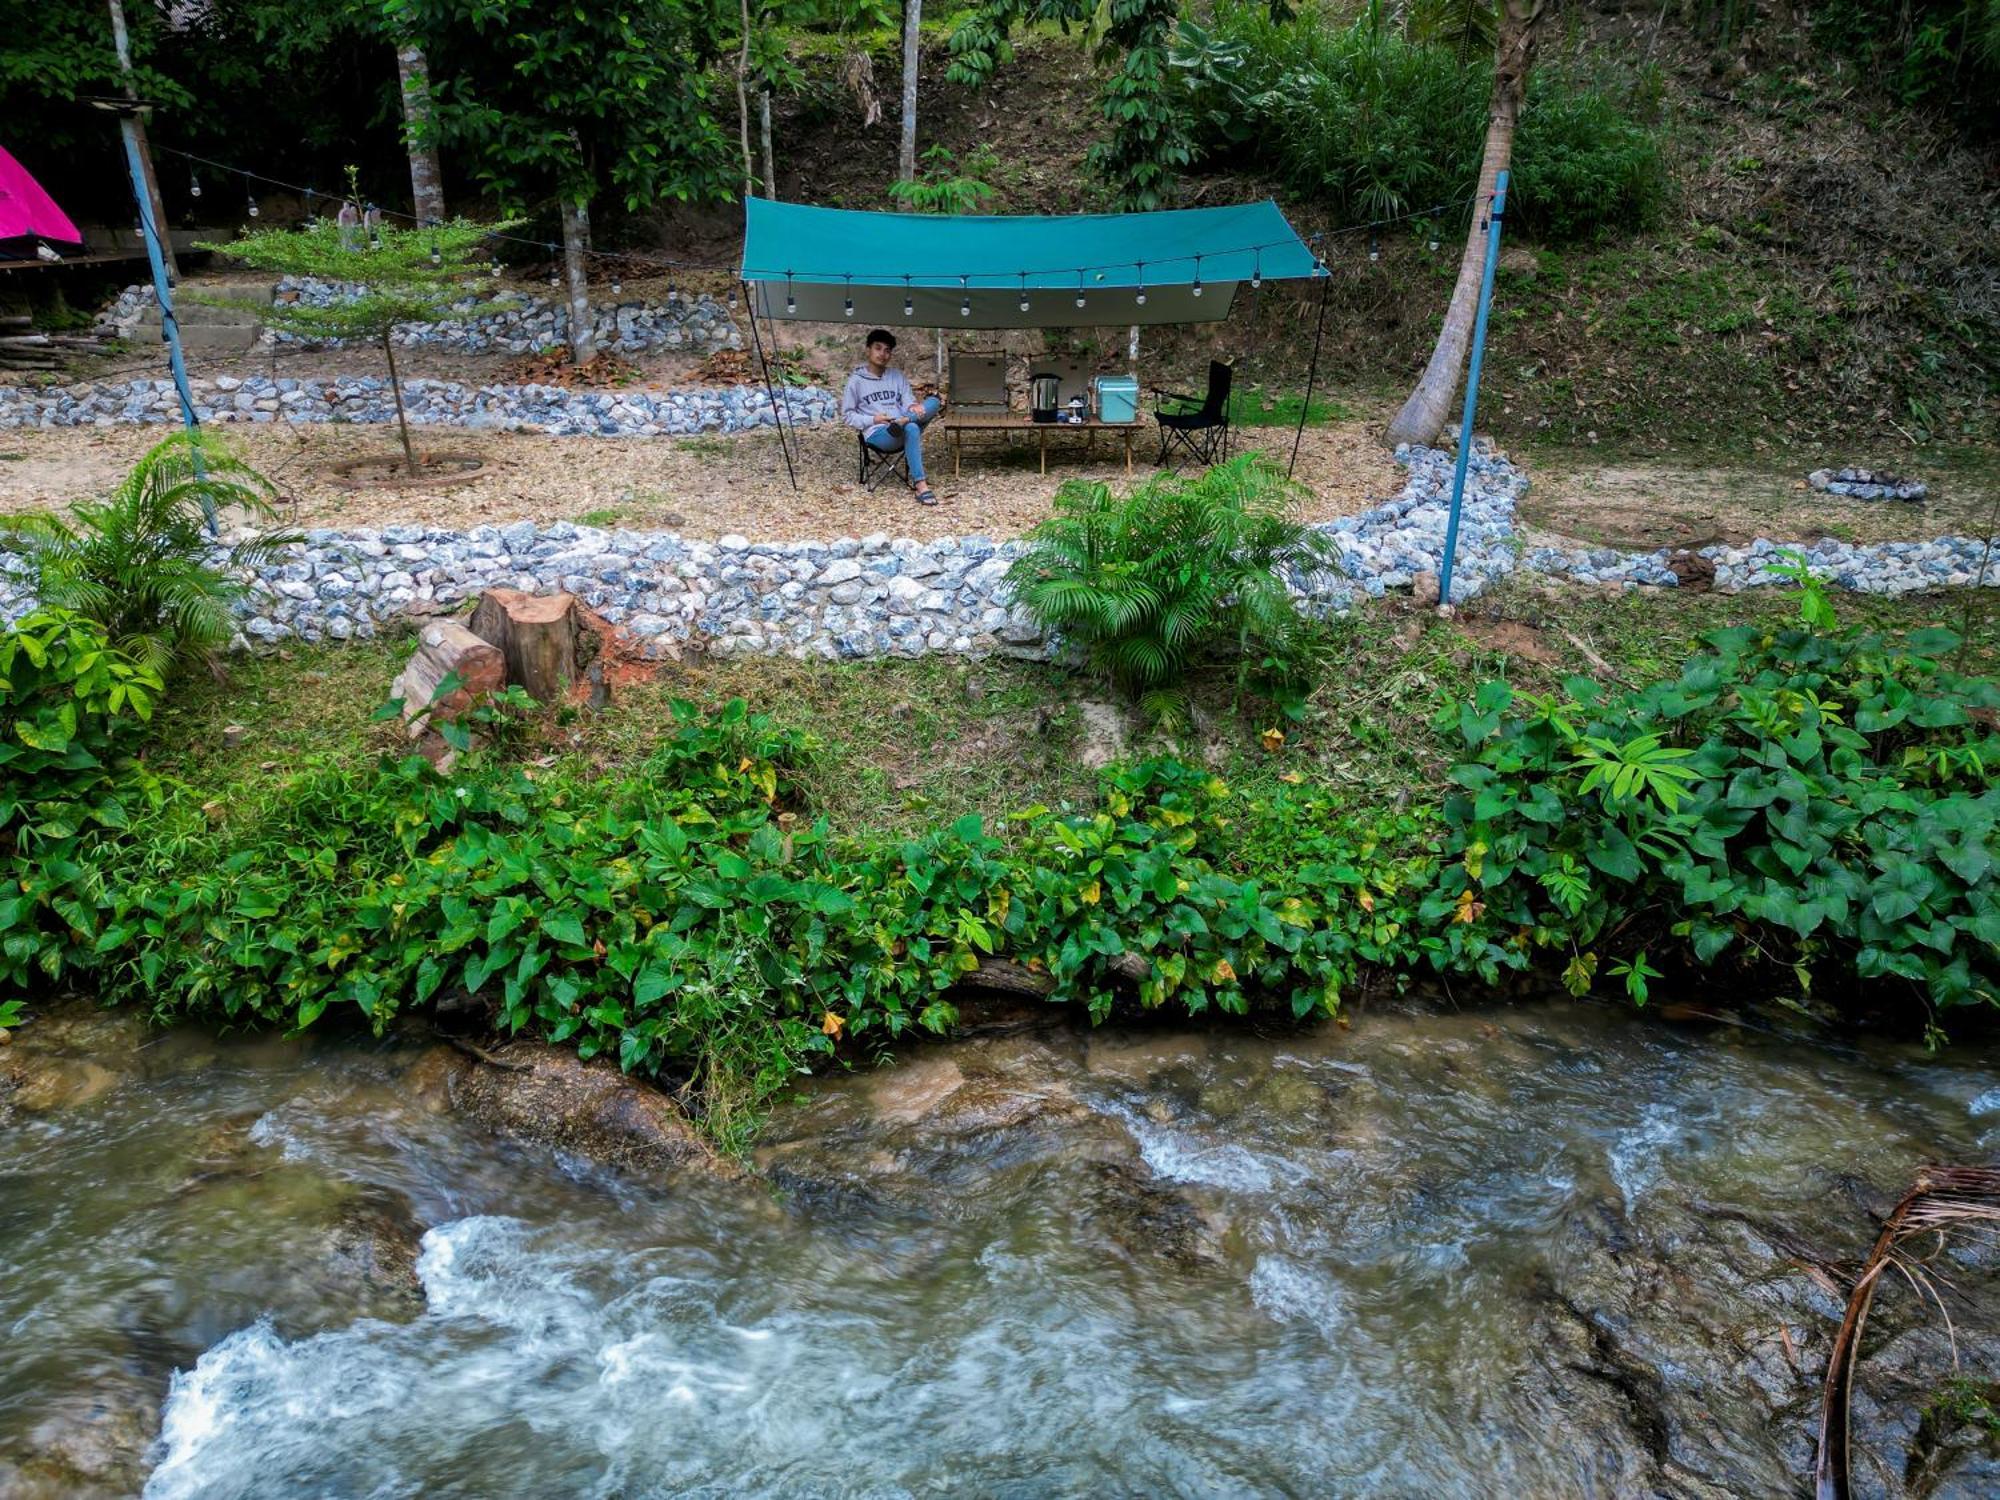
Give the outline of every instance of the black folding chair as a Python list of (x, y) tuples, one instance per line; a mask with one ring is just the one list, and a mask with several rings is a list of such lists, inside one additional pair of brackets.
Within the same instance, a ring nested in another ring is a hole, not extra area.
[(864, 489), (871, 492), (886, 477), (899, 474), (906, 484), (910, 482), (906, 453), (900, 448), (893, 451), (878, 450), (868, 444), (863, 434), (857, 433), (859, 456), (859, 481)]
[[(1194, 396), (1153, 388), (1155, 414), (1161, 437), (1160, 455), (1155, 465), (1164, 465), (1183, 450), (1205, 467), (1227, 457), (1229, 433), (1229, 410), (1234, 367), (1222, 361), (1210, 361), (1206, 394), (1198, 401)], [(1176, 409), (1168, 410), (1168, 402), (1176, 403)]]

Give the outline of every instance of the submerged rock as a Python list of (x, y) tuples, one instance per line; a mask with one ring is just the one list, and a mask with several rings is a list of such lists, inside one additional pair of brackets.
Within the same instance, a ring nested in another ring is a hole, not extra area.
[(581, 1061), (573, 1051), (519, 1040), (492, 1051), (490, 1063), (443, 1044), (423, 1052), (403, 1075), (404, 1090), (428, 1110), (457, 1115), (515, 1139), (579, 1154), (592, 1161), (636, 1171), (667, 1172), (691, 1169), (726, 1177), (739, 1172), (703, 1139), (674, 1102), (652, 1085), (624, 1074), (607, 1060)]

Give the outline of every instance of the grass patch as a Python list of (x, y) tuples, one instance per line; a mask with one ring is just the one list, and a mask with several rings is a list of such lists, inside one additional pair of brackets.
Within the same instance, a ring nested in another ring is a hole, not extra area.
[[(1771, 588), (1737, 595), (1639, 591), (1615, 596), (1517, 578), (1448, 621), (1399, 599), (1378, 601), (1330, 624), (1317, 649), (1316, 685), (1303, 722), (1286, 722), (1254, 702), (1239, 704), (1230, 673), (1197, 676), (1190, 695), (1193, 727), (1174, 738), (1138, 735), (1134, 751), (1170, 750), (1248, 788), (1298, 774), (1335, 788), (1356, 811), (1436, 796), (1452, 751), (1429, 727), (1439, 705), (1497, 677), (1529, 691), (1550, 691), (1572, 673), (1633, 687), (1677, 672), (1699, 634), (1733, 624), (1786, 624), (1796, 617), (1796, 595)], [(1079, 758), (1086, 738), (1083, 702), (1112, 698), (1101, 680), (1044, 663), (936, 658), (843, 664), (775, 658), (692, 661), (651, 680), (618, 686), (606, 713), (559, 709), (536, 722), (527, 753), (607, 769), (634, 768), (670, 731), (672, 698), (716, 708), (735, 696), (818, 739), (821, 749), (797, 777), (813, 806), (845, 831), (912, 833), (945, 825), (969, 811), (995, 817), (1031, 805), (1082, 805), (1095, 779)], [(407, 641), (374, 640), (238, 661), (224, 682), (185, 682), (159, 710), (149, 764), (208, 790), (224, 815), (317, 756), (348, 764), (408, 748), (399, 726), (369, 721), (410, 651)], [(2000, 672), (2000, 591), (1891, 598), (1836, 594), (1839, 621), (1890, 632), (1970, 622), (1965, 671)], [(1281, 726), (1283, 746), (1266, 752), (1259, 732)], [(240, 744), (225, 743), (229, 725), (244, 726)]]
[[(1303, 391), (1267, 390), (1255, 385), (1231, 390), (1230, 417), (1232, 425), (1240, 427), (1268, 427), (1287, 428), (1298, 425), (1302, 408), (1306, 405)], [(1353, 409), (1336, 399), (1315, 395), (1306, 414), (1306, 422), (1314, 425), (1349, 420), (1354, 416)]]

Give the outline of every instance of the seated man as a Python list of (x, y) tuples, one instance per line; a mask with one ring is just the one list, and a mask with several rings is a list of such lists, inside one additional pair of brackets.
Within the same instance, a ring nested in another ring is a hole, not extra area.
[(857, 367), (845, 385), (841, 406), (843, 418), (870, 447), (885, 453), (902, 452), (906, 458), (911, 484), (918, 502), (929, 506), (938, 503), (924, 475), (921, 436), (923, 428), (942, 410), (943, 401), (935, 396), (918, 403), (906, 375), (888, 365), (897, 339), (886, 329), (871, 330), (866, 337), (866, 363)]

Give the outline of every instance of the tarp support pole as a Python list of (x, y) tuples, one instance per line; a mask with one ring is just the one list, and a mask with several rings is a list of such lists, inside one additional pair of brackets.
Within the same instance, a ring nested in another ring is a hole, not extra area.
[(785, 431), (785, 411), (779, 405), (758, 323), (757, 311), (750, 281), (744, 280), (741, 284), (744, 295), (744, 304), (753, 335), (753, 341), (758, 357), (768, 398), (772, 404), (774, 423), (777, 429), (791, 485), (795, 493), (799, 490), (797, 475)]
[[(206, 477), (198, 440), (199, 428), (185, 366), (159, 231), (155, 222), (138, 145), (136, 110), (120, 110), (120, 122), (131, 180), (161, 316), (163, 336), (168, 347), (170, 367), (190, 445), (194, 473), (198, 479)], [(213, 503), (204, 488), (200, 498), (207, 528), (212, 536), (219, 531)]]
[(1316, 374), (1321, 352), (1325, 316), (1331, 278), (1330, 272), (1321, 278), (1321, 292), (1308, 379), (1286, 477), (1291, 478), (1295, 469), (1303, 427), (1307, 419), (1316, 381)]
[(1509, 172), (1502, 170), (1497, 174), (1491, 207), (1483, 273), (1464, 399), (1446, 535), (1439, 576), (1439, 606), (1450, 605), (1455, 550), (1473, 436), (1479, 383), (1498, 253)]

